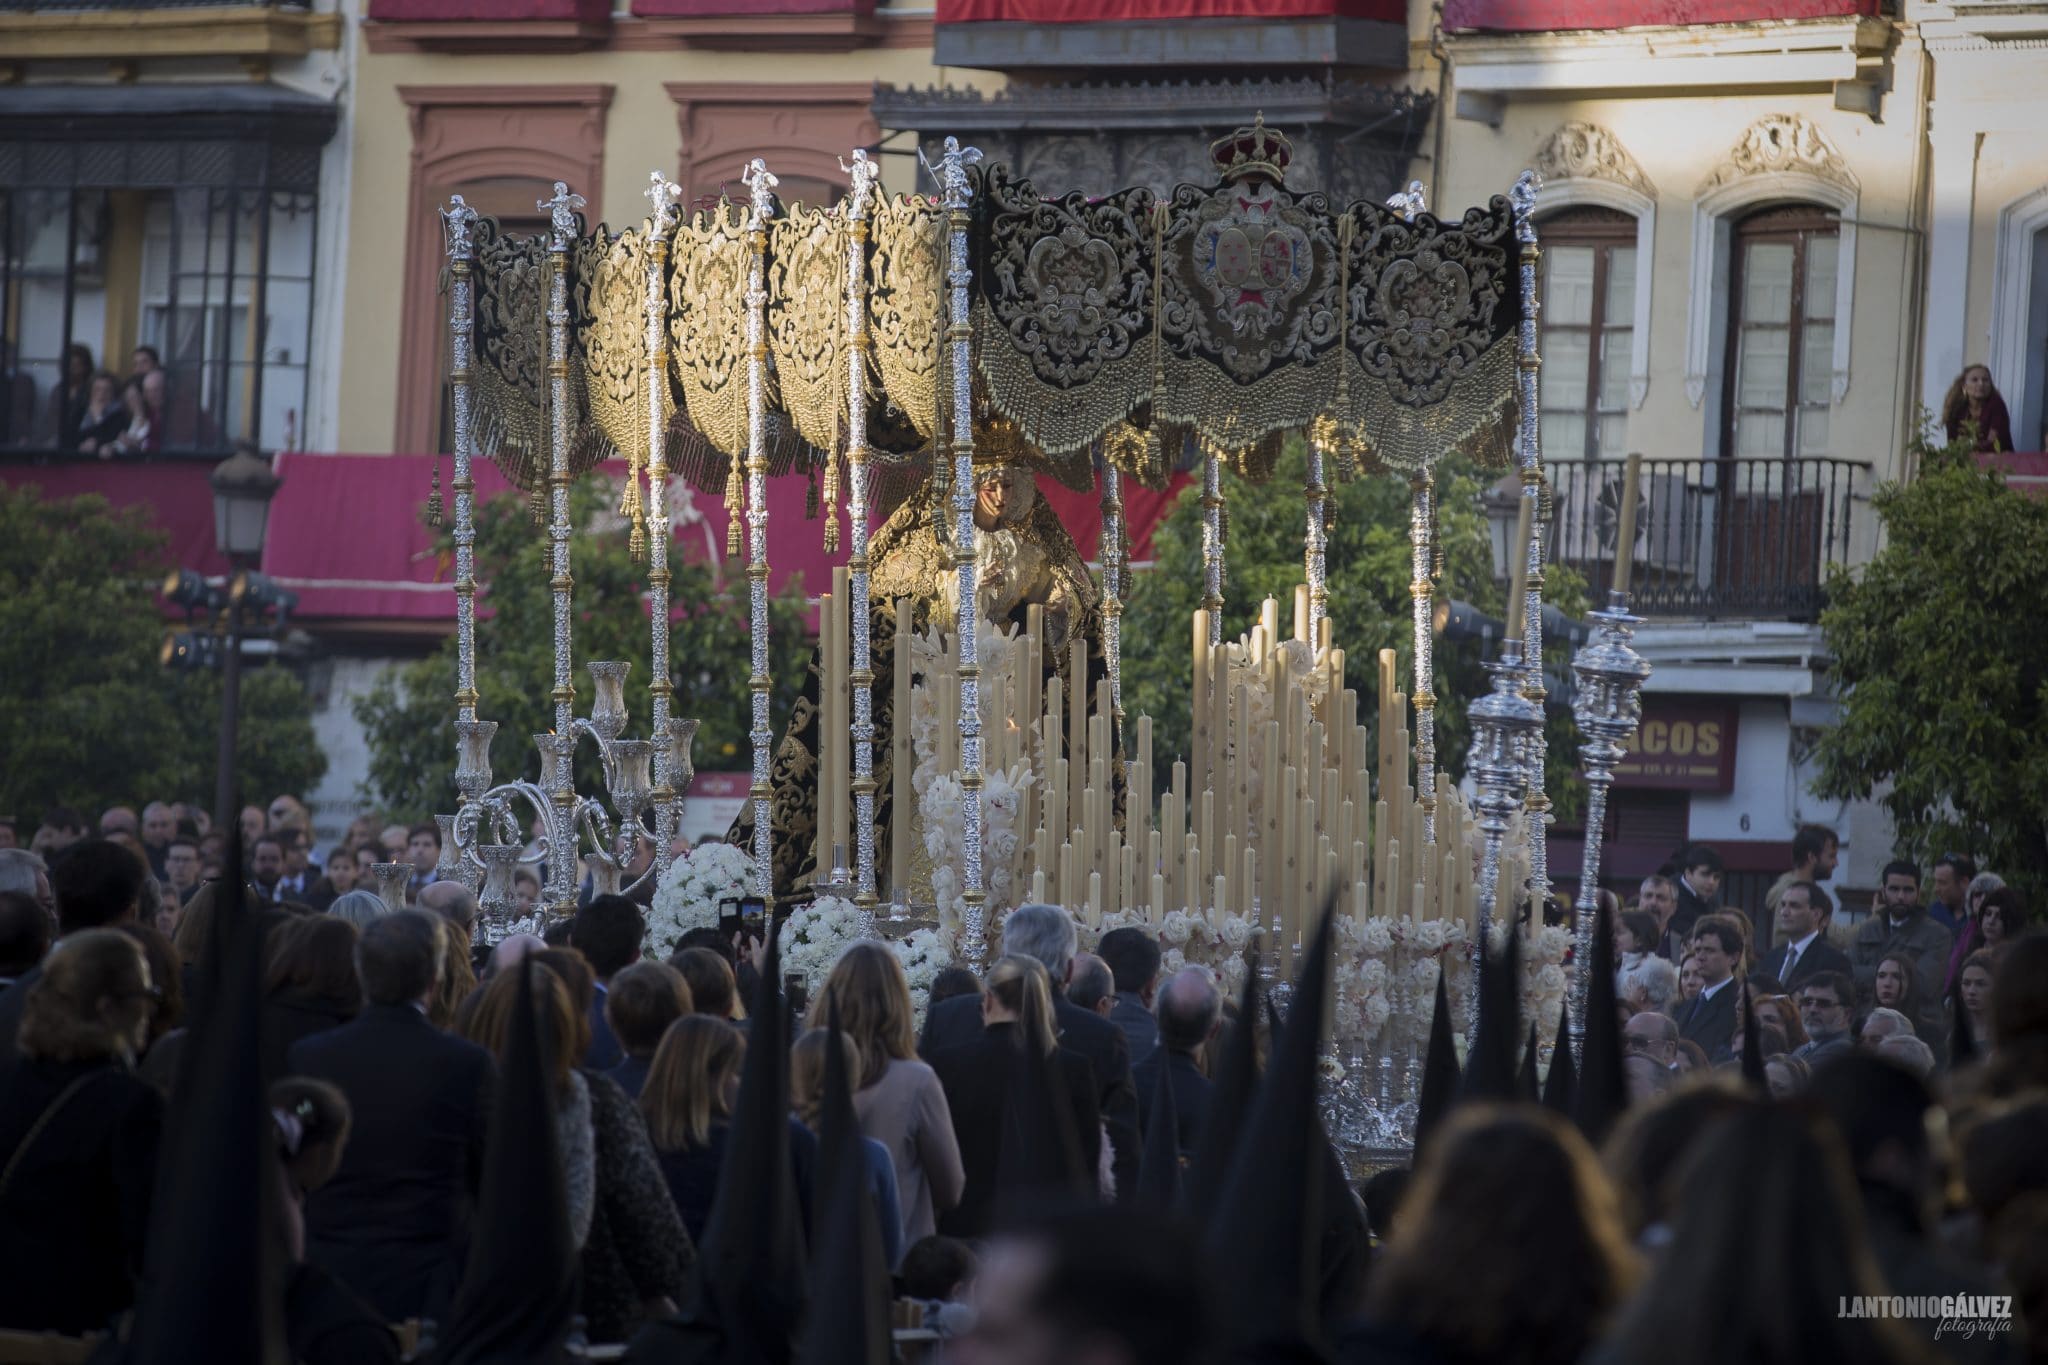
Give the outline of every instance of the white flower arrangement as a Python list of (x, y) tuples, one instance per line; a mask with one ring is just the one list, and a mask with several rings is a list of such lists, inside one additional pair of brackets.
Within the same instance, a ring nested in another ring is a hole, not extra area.
[(824, 896), (796, 909), (785, 919), (778, 943), (785, 972), (802, 973), (808, 993), (816, 994), (847, 946), (863, 937), (862, 915), (853, 902), (842, 897)]
[(670, 954), (683, 936), (696, 928), (716, 928), (721, 903), (750, 896), (757, 888), (756, 864), (748, 854), (732, 844), (714, 842), (698, 844), (688, 855), (673, 862), (655, 892), (646, 920), (643, 953), (663, 959)]
[(938, 974), (952, 963), (952, 957), (941, 935), (933, 929), (917, 929), (908, 935), (891, 943), (890, 947), (903, 969), (911, 996), (915, 1026), (921, 1029), (928, 1006), (931, 988)]

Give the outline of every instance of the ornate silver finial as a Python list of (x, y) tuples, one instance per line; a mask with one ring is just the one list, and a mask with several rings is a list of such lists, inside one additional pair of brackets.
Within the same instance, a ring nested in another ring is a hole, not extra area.
[(1426, 198), (1423, 182), (1411, 179), (1404, 190), (1389, 197), (1385, 202), (1386, 207), (1393, 210), (1405, 220), (1411, 221), (1426, 210)]
[(473, 232), (478, 215), (459, 194), (451, 196), (450, 206), (441, 212), (444, 230), (444, 248), (448, 257), (466, 259), (473, 255)]
[(644, 195), (652, 205), (650, 225), (655, 236), (665, 235), (674, 225), (678, 216), (677, 205), (682, 191), (680, 185), (667, 179), (660, 170), (650, 171), (650, 184)]
[(773, 215), (773, 190), (779, 183), (779, 179), (769, 171), (763, 158), (757, 157), (747, 162), (741, 173), (741, 181), (749, 189), (753, 218), (756, 224), (763, 222)]
[(577, 229), (576, 214), (587, 202), (583, 196), (570, 192), (565, 182), (554, 182), (554, 193), (551, 199), (537, 201), (536, 207), (549, 213), (552, 230), (557, 236), (565, 238), (576, 235)]
[(978, 148), (961, 146), (957, 137), (949, 135), (943, 139), (941, 160), (936, 167), (920, 152), (920, 159), (939, 184), (944, 202), (949, 209), (965, 208), (972, 195), (966, 168), (983, 161), (983, 154)]
[(1508, 195), (1517, 224), (1517, 239), (1526, 242), (1533, 242), (1536, 238), (1532, 219), (1538, 193), (1542, 187), (1542, 177), (1533, 169), (1525, 169), (1518, 176)]
[(879, 165), (869, 158), (864, 149), (857, 148), (852, 151), (851, 164), (843, 160), (839, 163), (841, 169), (849, 175), (851, 187), (849, 197), (849, 216), (858, 217), (863, 215), (879, 178)]

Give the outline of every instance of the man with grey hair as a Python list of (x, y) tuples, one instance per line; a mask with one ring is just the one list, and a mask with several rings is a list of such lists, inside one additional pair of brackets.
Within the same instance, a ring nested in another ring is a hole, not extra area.
[(1066, 989), (1067, 1000), (1107, 1019), (1116, 998), (1114, 978), (1107, 963), (1097, 955), (1084, 953), (1076, 957), (1072, 975)]
[(436, 881), (421, 889), (417, 908), (453, 922), (472, 944), (472, 966), (480, 970), (488, 955), (488, 947), (476, 947), (476, 924), (479, 913), (478, 897), (467, 887), (458, 881)]
[(1935, 1056), (1929, 1045), (1914, 1035), (1894, 1033), (1881, 1039), (1874, 1050), (1878, 1056), (1901, 1065), (1923, 1080), (1931, 1076), (1936, 1066)]
[(1159, 1043), (1133, 1070), (1141, 1106), (1141, 1124), (1149, 1124), (1154, 1094), (1163, 1068), (1173, 1095), (1178, 1147), (1183, 1158), (1191, 1156), (1207, 1119), (1213, 1086), (1199, 1065), (1198, 1052), (1219, 1032), (1222, 1016), (1222, 998), (1212, 973), (1205, 968), (1186, 968), (1167, 980), (1157, 994), (1155, 1004)]
[(1866, 1049), (1875, 1049), (1888, 1038), (1901, 1036), (1911, 1038), (1915, 1036), (1911, 1021), (1900, 1011), (1880, 1006), (1870, 1011), (1864, 1019), (1856, 1036), (1857, 1044)]
[[(1071, 913), (1059, 906), (1029, 903), (1016, 907), (1004, 918), (1001, 931), (1002, 954), (1031, 957), (1045, 966), (1054, 987), (1054, 1011), (1060, 1046), (1089, 1060), (1095, 1072), (1100, 1110), (1112, 1144), (1114, 1180), (1120, 1200), (1128, 1200), (1135, 1192), (1140, 1149), (1139, 1108), (1124, 1031), (1105, 1018), (1067, 999), (1078, 948), (1078, 936)], [(983, 1029), (979, 994), (944, 1000), (929, 1010), (919, 1051), (927, 1056), (939, 1049), (975, 1042)]]
[(48, 876), (48, 865), (43, 857), (24, 849), (0, 849), (0, 892), (13, 891), (32, 896), (55, 922), (55, 903)]
[(171, 806), (161, 801), (151, 801), (143, 808), (140, 827), (141, 841), (153, 872), (160, 880), (166, 877), (165, 860), (169, 844), (177, 833), (177, 817)]
[(1650, 953), (1636, 964), (1619, 972), (1619, 995), (1638, 1010), (1668, 1016), (1679, 989), (1678, 969), (1668, 960)]

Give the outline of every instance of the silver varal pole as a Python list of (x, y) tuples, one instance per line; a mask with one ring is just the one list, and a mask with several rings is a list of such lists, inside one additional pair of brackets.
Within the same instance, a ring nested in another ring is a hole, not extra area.
[(1422, 813), (1424, 842), (1432, 847), (1437, 843), (1436, 752), (1434, 733), (1434, 602), (1431, 572), (1434, 486), (1432, 474), (1424, 471), (1411, 479), (1411, 518), (1413, 662), (1417, 798)]
[(766, 415), (765, 269), (767, 222), (774, 214), (773, 188), (779, 183), (760, 157), (752, 159), (740, 176), (750, 195), (747, 229), (750, 260), (746, 304), (748, 408), (748, 447), (746, 477), (750, 609), (752, 741), (753, 761), (750, 793), (754, 818), (754, 856), (757, 866), (757, 893), (764, 900), (773, 900), (773, 844), (770, 773), (771, 754), (770, 701), (766, 480), (767, 476)]
[(669, 415), (667, 380), (668, 345), (666, 268), (670, 237), (677, 223), (680, 186), (654, 170), (646, 194), (652, 209), (647, 223), (645, 296), (648, 481), (650, 644), (655, 833), (657, 878), (667, 873), (683, 793), (678, 791), (668, 743), (672, 689), (670, 674), (670, 571), (668, 565), (671, 537), (666, 499), (667, 461), (666, 438)]
[(471, 381), (474, 311), (473, 293), (474, 231), (478, 214), (457, 194), (443, 212), (444, 246), (450, 265), (449, 314), (451, 365), (449, 376), (453, 414), (454, 462), (453, 496), (458, 655), (456, 704), (459, 722), (475, 722), (478, 699), (475, 675), (474, 481), (472, 476), (473, 424)]
[[(871, 633), (869, 590), (869, 486), (866, 387), (866, 373), (871, 342), (868, 329), (865, 274), (869, 210), (879, 176), (879, 166), (862, 149), (853, 150), (851, 164), (842, 163), (852, 183), (845, 209), (848, 237), (846, 268), (845, 317), (848, 338), (847, 391), (850, 552), (848, 582), (851, 645), (852, 739), (856, 904), (866, 909), (876, 903), (873, 741)], [(908, 812), (896, 812), (896, 819), (908, 819)], [(898, 660), (897, 667), (909, 667), (909, 660)]]
[(1210, 646), (1221, 646), (1223, 639), (1223, 612), (1224, 560), (1223, 527), (1224, 501), (1221, 490), (1220, 458), (1215, 450), (1205, 446), (1203, 456), (1202, 529), (1204, 579), (1204, 608), (1209, 614)]
[(1123, 747), (1124, 719), (1121, 689), (1121, 617), (1123, 613), (1124, 569), (1125, 558), (1123, 505), (1121, 497), (1121, 472), (1106, 458), (1103, 463), (1101, 505), (1102, 525), (1099, 549), (1103, 578), (1103, 630), (1105, 661), (1110, 690), (1115, 742), (1119, 749)]
[(1326, 482), (1326, 464), (1323, 449), (1317, 441), (1307, 441), (1307, 471), (1304, 491), (1306, 507), (1304, 543), (1304, 570), (1310, 603), (1309, 643), (1313, 651), (1321, 637), (1321, 624), (1328, 614), (1328, 598), (1326, 580), (1328, 486)]
[(954, 535), (959, 641), (959, 710), (962, 811), (963, 950), (970, 964), (980, 964), (986, 950), (985, 902), (982, 857), (982, 770), (977, 641), (977, 594), (975, 554), (971, 329), (969, 307), (970, 266), (969, 245), (971, 182), (967, 168), (983, 159), (978, 148), (962, 148), (956, 138), (946, 137), (938, 175), (948, 218), (948, 343), (950, 354)]
[[(549, 214), (548, 388), (550, 417), (550, 588), (553, 598), (553, 641), (555, 734), (571, 737), (575, 721), (572, 673), (572, 592), (568, 461), (570, 440), (568, 275), (570, 244), (578, 233), (578, 211), (587, 201), (556, 181), (552, 199), (537, 202), (537, 208)], [(575, 892), (575, 834), (572, 826), (573, 782), (566, 777), (554, 792), (557, 841), (550, 846), (568, 856), (552, 856), (549, 861), (551, 902), (558, 908), (572, 904)]]
[[(1545, 488), (1539, 437), (1539, 315), (1538, 268), (1540, 257), (1533, 215), (1541, 179), (1534, 170), (1524, 170), (1509, 193), (1520, 250), (1519, 262), (1522, 309), (1518, 338), (1519, 422), (1515, 448), (1524, 498), (1533, 500), (1524, 615), (1523, 695), (1536, 705), (1540, 721), (1546, 694), (1543, 679), (1543, 637), (1541, 601), (1544, 582)], [(1548, 900), (1547, 838), (1551, 805), (1545, 789), (1547, 746), (1540, 722), (1528, 742), (1525, 758), (1529, 766), (1525, 802), (1531, 896), (1539, 905)]]
[(1574, 968), (1570, 989), (1570, 1031), (1574, 1056), (1582, 1054), (1588, 969), (1592, 960), (1592, 943), (1599, 907), (1599, 884), (1605, 811), (1616, 768), (1639, 724), (1641, 690), (1652, 666), (1631, 646), (1632, 630), (1642, 622), (1628, 612), (1628, 593), (1610, 590), (1608, 608), (1590, 614), (1591, 638), (1577, 651), (1572, 664), (1578, 687), (1573, 711), (1582, 736), (1579, 748), (1588, 788), (1584, 846), (1575, 920)]
[[(1483, 961), (1497, 907), (1502, 846), (1514, 814), (1522, 802), (1527, 776), (1527, 747), (1532, 736), (1540, 734), (1544, 717), (1540, 706), (1521, 691), (1522, 664), (1516, 640), (1506, 640), (1500, 659), (1485, 666), (1492, 676), (1491, 690), (1474, 702), (1468, 712), (1472, 736), (1467, 765), (1477, 787), (1476, 820), (1484, 839), (1476, 893), (1480, 933), (1473, 947), (1475, 968)], [(1471, 996), (1470, 1024), (1476, 1030), (1477, 988)]]

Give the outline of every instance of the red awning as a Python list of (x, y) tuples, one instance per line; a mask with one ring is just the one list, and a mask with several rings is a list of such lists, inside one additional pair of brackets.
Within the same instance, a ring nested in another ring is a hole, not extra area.
[[(300, 595), (296, 619), (452, 625), (455, 606), (452, 557), (435, 549), (440, 533), (420, 516), (433, 484), (433, 457), (283, 453), (276, 464), (282, 482), (272, 506), (261, 568)], [(229, 567), (216, 550), (207, 463), (176, 461), (124, 464), (83, 461), (43, 466), (0, 465), (0, 477), (10, 484), (39, 484), (49, 497), (100, 492), (117, 505), (143, 504), (170, 537), (170, 560), (217, 576)], [(845, 562), (845, 549), (831, 556), (822, 547), (822, 523), (805, 517), (808, 487), (799, 477), (784, 477), (769, 482), (771, 591), (780, 592), (795, 578), (811, 596), (829, 589), (832, 568)], [(722, 562), (727, 518), (721, 501), (673, 482), (668, 499), (679, 556)], [(1086, 558), (1095, 556), (1101, 521), (1097, 497), (1041, 480), (1041, 489)], [(1128, 485), (1124, 498), (1132, 560), (1147, 559), (1154, 529), (1187, 479), (1182, 475), (1163, 493)], [(479, 460), (473, 470), (479, 499), (500, 495), (510, 487), (493, 463)], [(441, 462), (444, 503), (453, 465), (444, 456)], [(736, 586), (744, 582), (740, 563), (725, 564)], [(605, 471), (622, 480), (626, 467), (615, 461)]]

